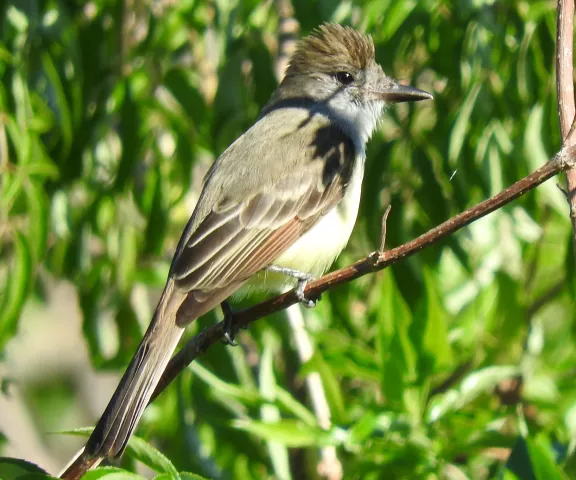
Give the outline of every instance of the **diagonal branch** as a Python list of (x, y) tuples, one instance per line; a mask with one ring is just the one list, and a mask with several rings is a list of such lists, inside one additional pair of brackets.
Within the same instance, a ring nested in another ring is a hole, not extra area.
[[(367, 257), (349, 266), (326, 275), (308, 284), (305, 293), (308, 298), (316, 298), (324, 292), (338, 285), (343, 284), (370, 273), (374, 273), (402, 260), (441, 240), (474, 221), (500, 208), (559, 173), (576, 167), (576, 146), (564, 149), (543, 166), (498, 194), (459, 214), (411, 241), (385, 252), (375, 252)], [(208, 350), (212, 345), (221, 340), (224, 332), (224, 322), (222, 321), (204, 330), (190, 340), (170, 361), (155, 391), (151, 401), (162, 392), (171, 381), (196, 358)], [(285, 309), (298, 302), (294, 290), (233, 314), (235, 324), (245, 328), (258, 319)]]
[[(557, 19), (557, 42), (556, 59), (558, 110), (563, 143), (563, 147), (573, 147), (576, 143), (576, 129), (573, 68), (574, 12), (574, 0), (558, 0)], [(573, 230), (573, 249), (576, 257), (576, 168), (571, 168), (566, 171), (566, 188), (565, 192), (570, 209), (570, 214)]]

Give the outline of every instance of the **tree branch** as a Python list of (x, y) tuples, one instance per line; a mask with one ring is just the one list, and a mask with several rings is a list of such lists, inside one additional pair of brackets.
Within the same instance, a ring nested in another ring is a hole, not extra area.
[[(498, 194), (459, 214), (411, 241), (385, 252), (376, 252), (349, 266), (330, 273), (308, 284), (305, 293), (308, 298), (316, 298), (324, 292), (334, 287), (351, 281), (367, 274), (382, 270), (387, 267), (420, 251), (430, 245), (436, 243), (476, 220), (500, 208), (559, 173), (576, 167), (576, 147), (572, 146), (564, 149), (543, 166)], [(158, 396), (171, 381), (196, 358), (202, 354), (215, 343), (220, 341), (224, 332), (224, 322), (222, 321), (209, 327), (191, 339), (170, 361), (152, 397), (151, 401)], [(239, 327), (247, 327), (255, 320), (287, 308), (298, 301), (293, 290), (242, 311), (233, 313), (233, 319)]]
[[(576, 127), (573, 71), (573, 47), (574, 15), (574, 0), (558, 0), (557, 19), (556, 63), (558, 108), (560, 126), (563, 142), (563, 148), (568, 148), (576, 145)], [(566, 188), (565, 192), (570, 209), (570, 214), (573, 230), (573, 249), (576, 257), (576, 168), (571, 168), (566, 171)]]

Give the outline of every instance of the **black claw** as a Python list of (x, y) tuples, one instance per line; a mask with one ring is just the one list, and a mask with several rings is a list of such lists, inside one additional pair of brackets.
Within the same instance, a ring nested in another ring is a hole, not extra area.
[(225, 345), (235, 347), (239, 345), (234, 341), (234, 339), (235, 335), (229, 331), (225, 331), (223, 334), (223, 338), (222, 343)]
[(234, 347), (239, 345), (234, 341), (239, 329), (235, 323), (233, 317), (233, 312), (228, 302), (223, 302), (221, 306), (224, 314), (223, 340), (222, 342), (226, 345), (232, 346)]

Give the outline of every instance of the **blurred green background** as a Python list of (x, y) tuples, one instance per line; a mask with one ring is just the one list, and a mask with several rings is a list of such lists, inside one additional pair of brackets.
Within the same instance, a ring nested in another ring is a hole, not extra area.
[[(150, 319), (181, 232), (195, 203), (203, 175), (213, 160), (253, 122), (277, 84), (280, 15), (293, 14), (303, 35), (326, 20), (347, 24), (373, 35), (378, 61), (389, 75), (435, 94), (435, 101), (392, 106), (370, 144), (361, 211), (353, 237), (336, 266), (346, 266), (378, 247), (382, 213), (389, 204), (387, 247), (397, 246), (502, 189), (544, 163), (560, 146), (554, 75), (555, 1), (409, 0), (332, 1), (180, 0), (13, 0), (0, 3), (0, 375), (0, 453), (34, 462), (54, 474), (68, 461), (83, 439), (51, 433), (95, 424)], [(359, 478), (534, 479), (576, 478), (574, 456), (576, 425), (574, 270), (568, 207), (553, 179), (512, 204), (394, 267), (330, 291), (315, 310), (302, 312), (306, 329), (298, 325), (298, 310), (261, 320), (240, 336), (238, 349), (217, 345), (191, 366), (147, 411), (137, 432), (170, 460), (149, 449), (147, 465), (158, 472), (186, 471), (217, 479)], [(188, 336), (218, 319), (218, 311), (191, 325)], [(131, 451), (121, 465), (130, 470), (146, 455)]]

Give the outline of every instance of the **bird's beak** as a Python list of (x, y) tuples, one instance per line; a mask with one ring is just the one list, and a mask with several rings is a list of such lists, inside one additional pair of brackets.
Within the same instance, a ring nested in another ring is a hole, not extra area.
[(391, 80), (383, 89), (379, 89), (378, 93), (382, 100), (395, 103), (433, 99), (433, 96), (429, 93), (411, 86), (401, 85), (395, 81)]

